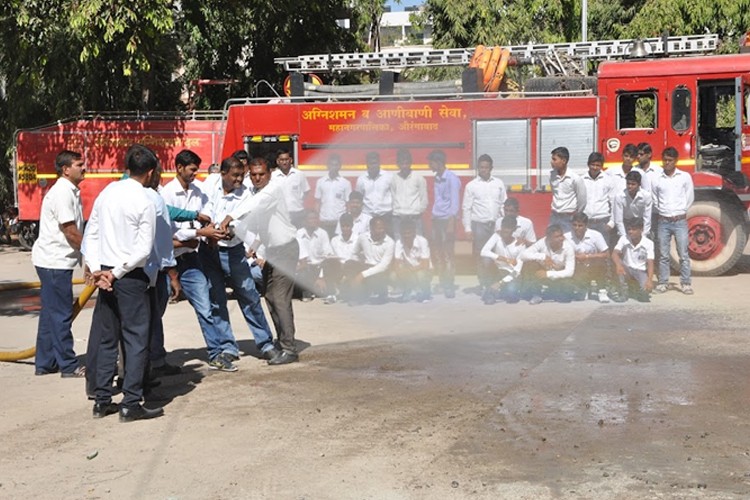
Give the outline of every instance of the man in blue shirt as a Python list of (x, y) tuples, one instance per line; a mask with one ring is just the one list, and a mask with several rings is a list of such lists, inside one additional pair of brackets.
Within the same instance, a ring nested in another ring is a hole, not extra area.
[(433, 205), (432, 210), (432, 251), (434, 267), (444, 294), (446, 298), (455, 298), (455, 293), (454, 279), (455, 275), (455, 228), (460, 206), (460, 191), (461, 183), (457, 176), (446, 168), (446, 154), (440, 150), (434, 150), (427, 156), (430, 169), (435, 172)]

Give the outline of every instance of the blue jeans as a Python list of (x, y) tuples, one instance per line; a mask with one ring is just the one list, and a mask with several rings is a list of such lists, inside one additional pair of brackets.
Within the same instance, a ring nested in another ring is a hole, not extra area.
[(64, 373), (72, 372), (77, 368), (78, 364), (74, 350), (74, 342), (71, 330), (73, 302), (72, 283), (72, 270), (64, 270), (35, 267), (41, 282), (41, 289), (40, 296), (41, 302), (36, 343), (35, 371), (54, 372), (58, 370)]
[(658, 280), (659, 284), (668, 284), (670, 275), (670, 247), (672, 235), (674, 236), (680, 264), (680, 283), (686, 285), (691, 285), (691, 279), (690, 259), (688, 251), (688, 225), (686, 219), (671, 221), (659, 217), (657, 233), (658, 235), (659, 257)]
[(200, 263), (198, 253), (192, 251), (177, 258), (177, 266), (178, 274), (183, 293), (195, 311), (208, 351), (208, 358), (212, 359), (223, 352), (237, 354), (239, 350), (234, 336), (230, 327), (226, 329), (227, 325), (222, 325), (226, 328), (217, 328), (213, 321), (209, 291), (210, 285)]
[(245, 254), (244, 245), (239, 244), (228, 248), (220, 248), (202, 247), (200, 251), (205, 273), (210, 283), (210, 295), (212, 316), (217, 330), (231, 331), (227, 302), (225, 283), (225, 278), (228, 278), (247, 324), (254, 338), (255, 344), (261, 353), (273, 348), (273, 339), (270, 328), (265, 316)]

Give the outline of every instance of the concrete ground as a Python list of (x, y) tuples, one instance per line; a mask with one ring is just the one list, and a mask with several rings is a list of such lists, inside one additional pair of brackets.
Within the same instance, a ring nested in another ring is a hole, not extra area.
[[(164, 418), (122, 425), (115, 416), (93, 421), (81, 380), (34, 376), (32, 360), (0, 364), (0, 443), (0, 498), (223, 499), (365, 499), (507, 498), (536, 499), (748, 498), (750, 494), (750, 419), (748, 415), (750, 364), (747, 297), (750, 261), (746, 256), (736, 275), (694, 279), (695, 296), (687, 297), (675, 291), (654, 298), (651, 304), (552, 303), (484, 306), (477, 296), (462, 290), (454, 301), (438, 296), (431, 303), (351, 307), (343, 304), (295, 303), (301, 363), (273, 368), (247, 354), (236, 373), (209, 372), (197, 321), (186, 301), (169, 307), (164, 319), (171, 362), (183, 364), (184, 374), (164, 379), (147, 405), (165, 405)], [(0, 292), (0, 352), (33, 346), (39, 302), (34, 292)], [(36, 279), (28, 254), (0, 246), (0, 283)], [(73, 324), (77, 353), (84, 354), (92, 314), (89, 306)], [(230, 312), (243, 351), (253, 352), (249, 333), (234, 303)], [(471, 276), (459, 278), (463, 289), (475, 284)]]

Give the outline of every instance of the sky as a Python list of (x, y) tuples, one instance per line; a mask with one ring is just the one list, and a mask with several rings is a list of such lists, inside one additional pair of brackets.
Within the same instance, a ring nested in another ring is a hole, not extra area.
[(418, 5), (422, 4), (424, 0), (401, 0), (399, 4), (392, 0), (388, 0), (385, 5), (391, 6), (391, 11), (396, 12), (403, 11), (405, 7)]

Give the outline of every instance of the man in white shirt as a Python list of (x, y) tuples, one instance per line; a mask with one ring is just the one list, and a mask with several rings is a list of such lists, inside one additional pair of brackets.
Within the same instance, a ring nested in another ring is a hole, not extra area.
[(573, 230), (565, 235), (566, 239), (573, 244), (575, 251), (575, 270), (573, 278), (575, 288), (574, 292), (576, 299), (584, 300), (588, 292), (588, 298), (604, 303), (608, 303), (607, 280), (609, 257), (608, 245), (601, 233), (588, 228), (588, 217), (584, 212), (573, 215)]
[[(616, 298), (617, 302), (626, 302), (629, 295), (634, 295), (639, 302), (650, 302), (649, 296), (653, 288), (654, 262), (654, 247), (653, 242), (643, 235), (644, 231), (642, 219), (629, 219), (626, 224), (627, 234), (620, 237), (613, 251), (612, 258), (619, 281), (620, 289)], [(633, 289), (634, 293), (629, 291)]]
[(351, 214), (345, 213), (340, 217), (338, 225), (340, 229), (340, 234), (335, 235), (331, 240), (331, 246), (334, 258), (329, 260), (329, 266), (326, 270), (326, 282), (331, 292), (323, 301), (327, 304), (336, 303), (339, 298), (348, 298), (347, 294), (346, 283), (348, 279), (344, 274), (344, 264), (353, 259), (355, 243), (358, 235), (353, 234), (353, 219)]
[(481, 254), (483, 265), (487, 268), (483, 275), (484, 280), (483, 287), (482, 300), (487, 305), (495, 304), (497, 298), (503, 298), (509, 303), (517, 303), (520, 299), (520, 277), (523, 265), (520, 255), (526, 246), (517, 240), (513, 235), (517, 228), (517, 220), (515, 216), (506, 214), (500, 221), (500, 227), (490, 238), (482, 249)]
[(551, 163), (552, 171), (550, 177), (550, 183), (552, 194), (551, 212), (549, 226), (556, 225), (560, 226), (564, 233), (572, 230), (572, 219), (573, 215), (584, 211), (587, 203), (586, 187), (582, 178), (568, 169), (569, 155), (568, 149), (564, 147), (557, 147), (551, 151)]
[(359, 177), (356, 182), (355, 191), (362, 193), (364, 206), (363, 212), (371, 216), (379, 215), (385, 221), (388, 231), (391, 231), (392, 225), (392, 215), (393, 205), (391, 191), (392, 174), (390, 173), (381, 171), (381, 162), (379, 152), (367, 152), (366, 158), (367, 172)]
[(642, 175), (641, 187), (652, 192), (654, 183), (661, 173), (661, 168), (652, 164), (652, 148), (646, 141), (638, 144), (638, 168)]
[(393, 206), (393, 234), (400, 238), (400, 224), (407, 220), (414, 221), (416, 226), (417, 234), (422, 234), (422, 216), (428, 205), (427, 185), (424, 177), (412, 171), (412, 155), (407, 149), (398, 149), (397, 154), (397, 164), (400, 172), (393, 176), (390, 188)]
[[(613, 186), (613, 196), (626, 188), (626, 176), (632, 171), (637, 171), (642, 175), (643, 173), (639, 166), (634, 164), (638, 157), (638, 149), (635, 144), (629, 143), (623, 148), (622, 159), (622, 164), (614, 167), (608, 168), (605, 173), (609, 176)], [(650, 192), (650, 185), (647, 178), (646, 183), (641, 185), (642, 188)]]
[(40, 216), (39, 236), (32, 248), (32, 260), (41, 283), (41, 303), (36, 342), (35, 375), (43, 375), (60, 372), (63, 378), (77, 378), (85, 375), (85, 367), (79, 366), (74, 349), (74, 341), (71, 330), (73, 297), (72, 284), (73, 269), (81, 264), (81, 243), (84, 224), (79, 185), (85, 178), (85, 166), (80, 153), (66, 150), (56, 155), (55, 166), (58, 178), (43, 198)]
[(611, 229), (613, 187), (612, 178), (602, 172), (604, 161), (604, 156), (598, 152), (594, 152), (589, 155), (587, 163), (588, 167), (588, 171), (583, 177), (584, 184), (586, 188), (586, 205), (584, 211), (588, 218), (587, 228), (599, 232), (607, 243), (610, 241)]
[(265, 246), (265, 263), (263, 267), (263, 279), (265, 287), (265, 299), (275, 327), (281, 352), (268, 361), (268, 365), (280, 365), (297, 362), (299, 358), (295, 338), (294, 312), (292, 303), (294, 288), (294, 275), (300, 254), (294, 226), (291, 222), (283, 194), (283, 184), (277, 179), (271, 180), (271, 172), (265, 160), (261, 158), (256, 158), (250, 161), (250, 173), (254, 195), (246, 198), (225, 217), (221, 224), (221, 228), (228, 228), (231, 221), (240, 219), (235, 226), (236, 234), (245, 235), (249, 232), (256, 233)]
[[(243, 239), (229, 232), (226, 239), (220, 240), (214, 245), (206, 245), (201, 248), (199, 254), (204, 271), (210, 283), (210, 291), (213, 321), (217, 329), (227, 332), (231, 329), (227, 301), (225, 279), (228, 278), (245, 320), (253, 336), (257, 348), (263, 359), (270, 360), (279, 354), (273, 342), (271, 331), (260, 302), (260, 296), (255, 286), (247, 260)], [(233, 156), (223, 160), (221, 166), (222, 183), (221, 189), (208, 194), (208, 200), (201, 212), (215, 221), (221, 221), (250, 195), (243, 185), (244, 169), (240, 161)], [(239, 349), (236, 342), (214, 358), (209, 360), (209, 367), (216, 370), (232, 372), (238, 369), (232, 362), (239, 360)]]
[[(369, 224), (372, 216), (363, 212), (363, 196), (361, 192), (357, 191), (351, 191), (347, 205), (347, 213), (352, 216), (353, 226), (352, 230), (355, 238), (360, 234), (369, 232)], [(342, 234), (340, 224), (337, 224), (336, 230), (336, 234)]]
[(416, 233), (416, 223), (412, 220), (403, 220), (400, 227), (400, 238), (395, 242), (394, 259), (394, 272), (395, 282), (401, 287), (403, 292), (399, 302), (407, 302), (411, 300), (413, 291), (415, 294), (414, 299), (418, 302), (423, 303), (428, 302), (431, 298), (430, 284), (432, 275), (431, 268), (429, 243), (426, 238)]
[(651, 193), (641, 188), (641, 183), (642, 177), (640, 171), (632, 170), (626, 175), (626, 187), (614, 196), (613, 203), (613, 223), (619, 238), (626, 235), (626, 222), (630, 219), (640, 219), (642, 222), (642, 228), (645, 234), (648, 234), (651, 228), (651, 222), (653, 206)]
[[(179, 279), (183, 293), (194, 310), (207, 347), (208, 360), (213, 359), (224, 351), (232, 352), (236, 344), (235, 338), (229, 322), (222, 322), (223, 328), (216, 327), (212, 316), (209, 290), (210, 284), (203, 270), (199, 256), (199, 246), (209, 244), (216, 245), (216, 241), (225, 239), (227, 235), (212, 224), (203, 227), (194, 221), (176, 222), (172, 240)], [(191, 150), (182, 150), (175, 157), (176, 172), (175, 178), (163, 187), (161, 194), (167, 204), (181, 209), (200, 212), (207, 202), (206, 196), (201, 189), (196, 186), (195, 177), (201, 163), (201, 158)], [(201, 238), (206, 238), (207, 243), (201, 243)], [(204, 183), (210, 190), (212, 185)]]
[[(536, 242), (537, 238), (533, 224), (530, 219), (520, 215), (520, 204), (516, 198), (507, 198), (504, 204), (504, 215), (507, 217), (515, 217), (517, 225), (512, 235), (519, 244), (527, 247)], [(502, 218), (497, 221), (495, 229), (497, 231), (501, 230)]]
[(347, 210), (347, 202), (352, 191), (351, 183), (346, 179), (339, 175), (342, 164), (340, 155), (336, 154), (332, 154), (329, 158), (327, 163), (328, 175), (318, 179), (315, 190), (315, 196), (316, 204), (315, 211), (319, 213), (321, 227), (328, 233), (329, 238), (334, 236), (339, 218)]
[(482, 271), (481, 263), (479, 259), (482, 248), (495, 231), (495, 223), (502, 214), (502, 209), (507, 196), (503, 181), (492, 176), (493, 160), (488, 154), (482, 154), (477, 161), (477, 170), (478, 176), (466, 185), (462, 205), (462, 221), (466, 235), (472, 239), (472, 251), (477, 267), (478, 277)]
[(354, 259), (347, 263), (347, 274), (352, 276), (350, 283), (351, 289), (351, 304), (360, 304), (374, 295), (373, 304), (385, 304), (388, 300), (388, 277), (390, 266), (393, 260), (395, 243), (386, 232), (386, 225), (384, 219), (379, 216), (374, 216), (370, 222), (370, 232), (358, 235), (353, 252)]
[(680, 273), (680, 290), (687, 295), (693, 295), (693, 290), (691, 284), (691, 263), (688, 251), (688, 232), (687, 213), (694, 200), (694, 189), (691, 174), (675, 168), (679, 152), (673, 147), (667, 147), (662, 154), (662, 160), (663, 168), (652, 184), (653, 203), (659, 219), (657, 228), (659, 251), (658, 284), (653, 293), (663, 293), (667, 291), (670, 273), (670, 251), (671, 241), (673, 236), (679, 257)]
[(118, 411), (118, 406), (112, 403), (112, 384), (117, 366), (118, 348), (122, 344), (124, 365), (123, 398), (119, 407), (120, 422), (154, 418), (163, 415), (163, 408), (149, 409), (142, 407), (144, 377), (148, 359), (151, 316), (151, 303), (149, 295), (149, 285), (154, 276), (147, 274), (145, 267), (154, 244), (156, 221), (156, 209), (145, 190), (158, 163), (155, 153), (141, 145), (133, 145), (127, 152), (125, 161), (130, 177), (110, 184), (96, 198), (84, 235), (82, 251), (92, 275), (90, 280), (100, 288), (93, 314), (87, 354), (89, 369), (95, 368), (95, 403), (93, 409), (93, 418), (101, 418)]
[(301, 289), (302, 301), (311, 300), (314, 296), (325, 297), (334, 293), (328, 293), (327, 284), (326, 262), (334, 257), (327, 231), (320, 227), (320, 223), (317, 212), (310, 211), (305, 214), (305, 226), (297, 231), (296, 236), (300, 249), (300, 257), (297, 269), (297, 284)]
[(304, 222), (305, 199), (307, 194), (311, 189), (304, 173), (293, 166), (293, 158), (288, 150), (282, 149), (277, 152), (276, 164), (278, 168), (273, 171), (272, 178), (283, 181), (282, 183), (285, 202), (290, 219), (293, 225), (297, 228), (301, 228)]
[[(529, 299), (529, 303), (533, 305), (539, 304), (545, 299), (566, 303), (572, 301), (574, 285), (572, 279), (575, 269), (575, 248), (565, 237), (561, 227), (557, 225), (547, 227), (545, 238), (541, 239), (521, 253), (521, 259), (524, 263), (522, 273), (522, 297)], [(546, 291), (542, 290), (546, 287)]]

